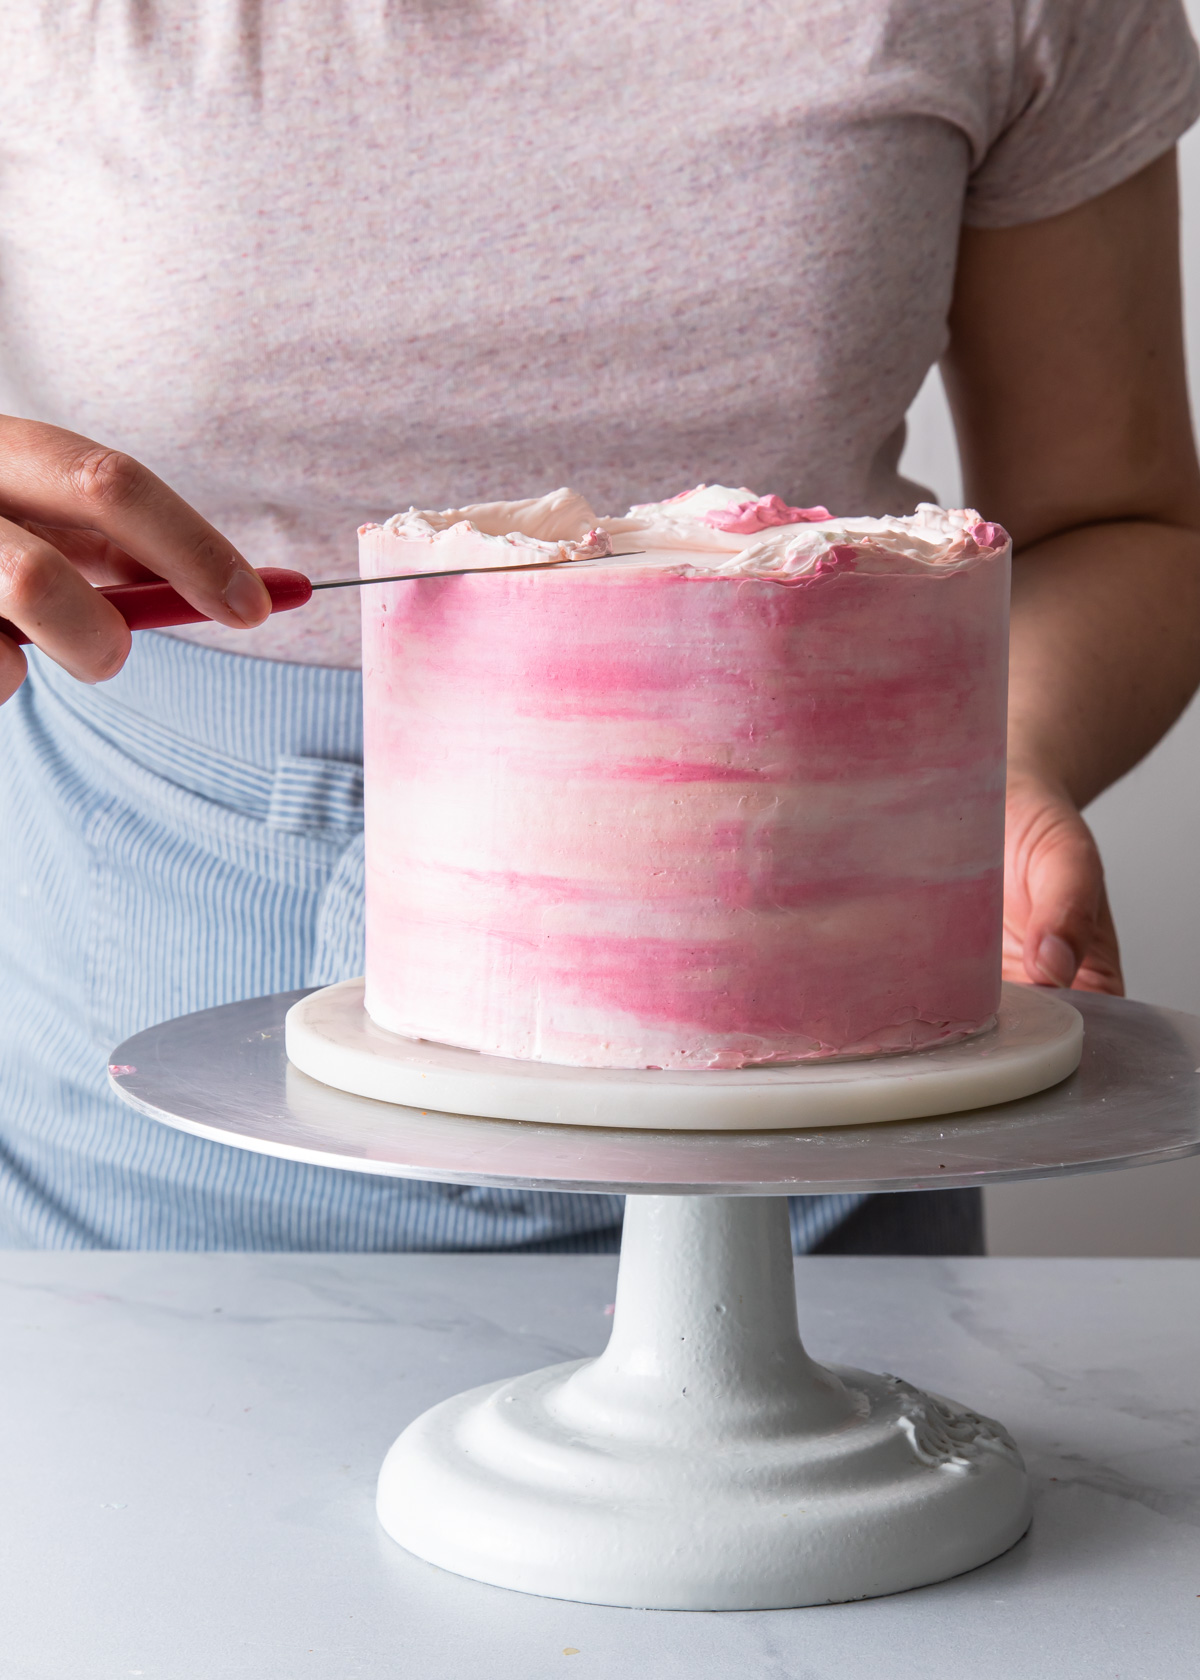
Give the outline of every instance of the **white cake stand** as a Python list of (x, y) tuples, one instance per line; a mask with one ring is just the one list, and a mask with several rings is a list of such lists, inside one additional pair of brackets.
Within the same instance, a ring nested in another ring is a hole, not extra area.
[[(377, 1503), (384, 1528), (417, 1556), (482, 1581), (556, 1597), (659, 1608), (769, 1608), (866, 1597), (937, 1581), (985, 1562), (1016, 1542), (1030, 1521), (1028, 1482), (1016, 1447), (1001, 1425), (895, 1378), (813, 1364), (798, 1337), (786, 1194), (949, 1187), (1162, 1160), (1200, 1150), (1200, 1021), (1145, 1006), (1072, 994), (1087, 1022), (1080, 1069), (1049, 1090), (964, 1115), (810, 1130), (691, 1131), (484, 1119), (388, 1104), (325, 1086), (286, 1062), (283, 1026), (293, 994), (206, 1011), (139, 1034), (113, 1053), (112, 1083), (141, 1112), (205, 1137), (294, 1159), (408, 1178), (629, 1194), (613, 1331), (605, 1354), (455, 1396), (410, 1423), (385, 1459)], [(1046, 1035), (1061, 1040), (1063, 1018), (1057, 997), (1021, 992), (1046, 1004)], [(858, 1064), (867, 1081), (896, 1080), (899, 1060)], [(636, 1076), (642, 1080), (727, 1080), (720, 1074)], [(493, 1093), (505, 1070), (483, 1065), (477, 1076)], [(746, 1075), (729, 1086), (744, 1113)]]

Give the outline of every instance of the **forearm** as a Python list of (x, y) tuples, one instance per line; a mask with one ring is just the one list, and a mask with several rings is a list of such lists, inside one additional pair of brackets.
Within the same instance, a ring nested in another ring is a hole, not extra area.
[(1009, 720), (1010, 779), (1030, 776), (1059, 788), (1081, 809), (1146, 754), (1182, 712), (1200, 682), (1200, 532), (1181, 525), (1133, 520), (1085, 526), (1032, 543), (1014, 560)]
[(1148, 752), (1183, 709), (1200, 679), (1200, 470), (1193, 445), (1183, 358), (1174, 158), (1168, 154), (1094, 200), (1039, 223), (963, 230), (944, 373), (960, 443), (967, 501), (1012, 531), (1015, 545), (1008, 794), (1005, 849), (1005, 976), (1117, 993), (1122, 989), (1119, 954), (1097, 846), (1079, 810)]

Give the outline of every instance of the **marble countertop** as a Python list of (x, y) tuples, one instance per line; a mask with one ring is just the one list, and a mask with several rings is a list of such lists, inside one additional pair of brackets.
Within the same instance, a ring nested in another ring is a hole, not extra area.
[(0, 1623), (0, 1675), (7, 1680), (505, 1680), (742, 1677), (759, 1680), (1193, 1680), (1200, 1671), (1200, 1261), (806, 1259), (797, 1267), (802, 1331), (814, 1357), (895, 1372), (999, 1418), (1015, 1433), (1033, 1472), (1037, 1503), (1032, 1533), (1006, 1556), (966, 1577), (887, 1599), (807, 1610), (710, 1614), (626, 1611), (525, 1597), (452, 1577), (408, 1557), (377, 1529), (372, 1506), (375, 1473), (392, 1438), (423, 1407), (461, 1388), (602, 1348), (616, 1260), (584, 1257), (227, 1255), (0, 1253), (0, 1550), (5, 1608)]

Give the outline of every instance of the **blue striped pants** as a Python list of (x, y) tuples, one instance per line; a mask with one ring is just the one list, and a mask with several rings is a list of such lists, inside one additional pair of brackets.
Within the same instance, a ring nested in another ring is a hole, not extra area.
[[(124, 1106), (106, 1086), (108, 1051), (123, 1038), (160, 1020), (245, 997), (329, 982), (361, 972), (363, 907), (361, 693), (359, 673), (236, 657), (160, 635), (140, 634), (124, 672), (100, 688), (79, 685), (34, 650), (26, 683), (0, 714), (0, 1243), (13, 1246), (343, 1251), (488, 1249), (602, 1251), (618, 1245), (620, 1197), (493, 1190), (389, 1179), (297, 1164), (204, 1141), (159, 1125)], [(820, 1196), (792, 1203), (797, 1247), (813, 1248), (864, 1199)]]

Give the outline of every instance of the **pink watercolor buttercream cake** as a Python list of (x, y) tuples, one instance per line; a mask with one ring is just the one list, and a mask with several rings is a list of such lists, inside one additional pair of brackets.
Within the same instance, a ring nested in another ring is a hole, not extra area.
[(990, 1026), (999, 1001), (1009, 540), (975, 513), (923, 506), (910, 518), (834, 518), (744, 490), (704, 487), (606, 520), (569, 490), (522, 502), (403, 514), (359, 533), (364, 576), (529, 564), (532, 570), (383, 585), (364, 591), (368, 1014), (386, 1030), (503, 1056), (589, 1066), (709, 1069), (907, 1051), (964, 1038)]

